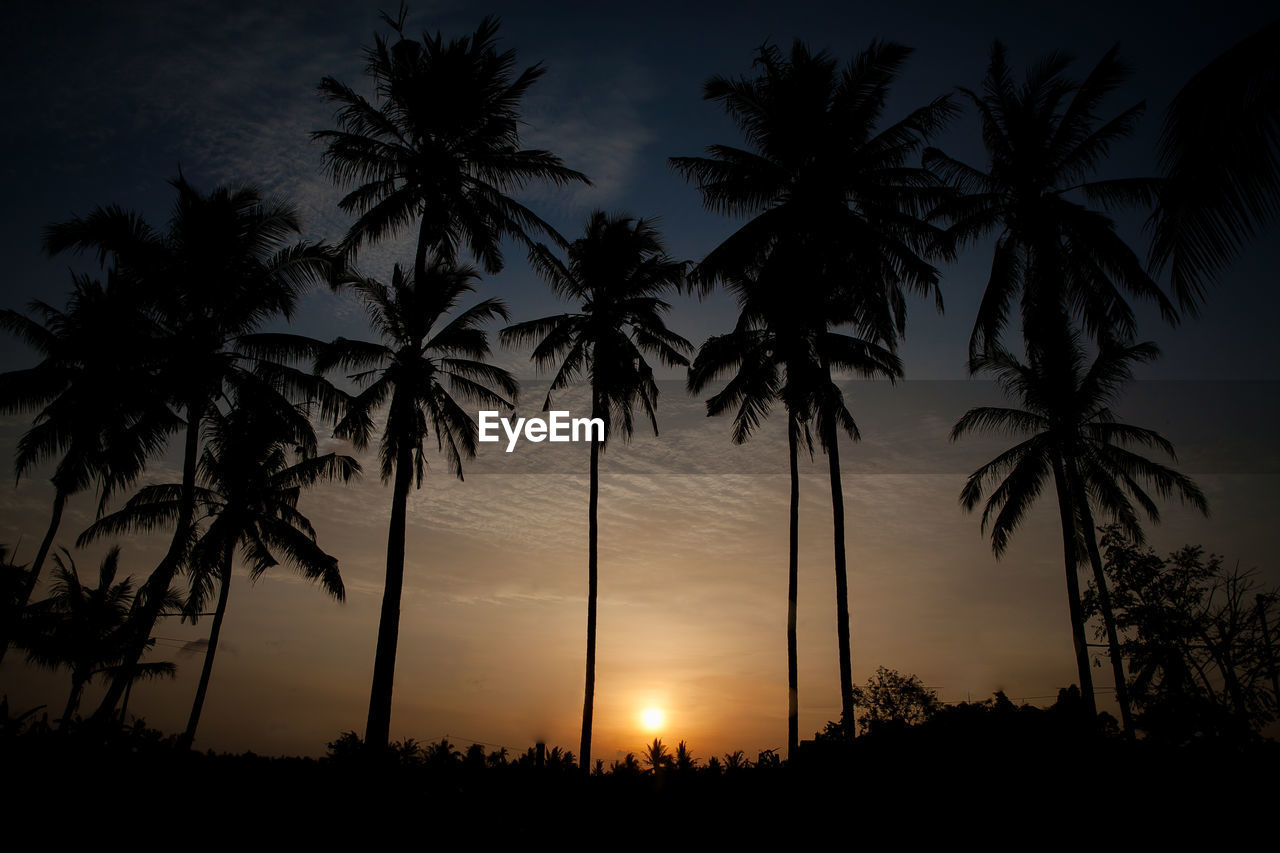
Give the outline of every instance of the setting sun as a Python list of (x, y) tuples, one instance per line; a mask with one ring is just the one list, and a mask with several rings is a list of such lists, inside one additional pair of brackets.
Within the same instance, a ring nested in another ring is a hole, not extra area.
[(655, 731), (661, 727), (664, 721), (665, 716), (662, 710), (655, 708), (648, 708), (641, 712), (641, 719), (644, 727), (648, 730)]

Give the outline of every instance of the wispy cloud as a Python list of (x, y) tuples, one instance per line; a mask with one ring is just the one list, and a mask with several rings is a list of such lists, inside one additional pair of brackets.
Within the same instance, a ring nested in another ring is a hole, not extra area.
[(565, 215), (579, 214), (590, 207), (612, 205), (629, 192), (638, 173), (640, 153), (655, 137), (643, 118), (642, 106), (654, 93), (650, 72), (640, 63), (624, 60), (609, 64), (607, 73), (601, 74), (597, 65), (589, 73), (580, 61), (558, 59), (554, 75), (543, 79), (527, 99), (526, 117), (529, 127), (522, 138), (527, 145), (552, 151), (569, 166), (585, 173), (593, 181), (591, 186), (575, 185), (567, 192), (550, 187), (532, 188), (523, 195), (552, 211)]

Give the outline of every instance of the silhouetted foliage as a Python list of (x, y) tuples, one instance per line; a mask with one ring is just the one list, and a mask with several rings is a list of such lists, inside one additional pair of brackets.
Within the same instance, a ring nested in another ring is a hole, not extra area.
[[(49, 598), (31, 605), (25, 616), (26, 624), (18, 636), (30, 662), (53, 669), (66, 667), (70, 672), (71, 688), (65, 708), (60, 718), (60, 727), (66, 728), (77, 712), (84, 687), (100, 675), (113, 676), (125, 670), (130, 681), (140, 678), (173, 677), (177, 670), (171, 662), (135, 662), (130, 659), (131, 634), (134, 628), (130, 620), (137, 618), (131, 609), (134, 593), (132, 576), (117, 582), (120, 548), (116, 545), (101, 560), (97, 585), (89, 588), (82, 584), (74, 561), (67, 550), (53, 555), (54, 579)], [(165, 602), (165, 610), (176, 611), (181, 605), (179, 597), (171, 591)]]
[(990, 274), (970, 339), (969, 352), (974, 373), (982, 367), (976, 359), (999, 348), (1012, 312), (1018, 312), (1022, 336), (1031, 347), (1040, 346), (1046, 333), (1052, 338), (1064, 312), (1070, 312), (1092, 338), (1112, 336), (1130, 342), (1136, 333), (1136, 318), (1125, 297), (1154, 302), (1168, 321), (1176, 321), (1176, 312), (1106, 214), (1109, 209), (1154, 203), (1157, 182), (1146, 178), (1094, 179), (1114, 144), (1131, 134), (1145, 107), (1140, 102), (1105, 120), (1101, 114), (1102, 104), (1130, 74), (1114, 46), (1082, 80), (1066, 76), (1073, 59), (1056, 52), (1029, 68), (1020, 84), (1009, 66), (1005, 46), (995, 41), (980, 93), (961, 87), (960, 91), (977, 110), (988, 161), (984, 169), (955, 160), (934, 147), (924, 151), (924, 163), (958, 191), (957, 196), (940, 204), (930, 216), (951, 222), (950, 235), (961, 243), (997, 234)]
[(645, 748), (644, 760), (651, 772), (656, 774), (674, 767), (675, 762), (668, 749), (659, 738), (655, 738), (653, 742)]
[(530, 230), (558, 237), (548, 223), (506, 194), (538, 180), (560, 185), (589, 182), (583, 174), (568, 168), (550, 151), (520, 148), (520, 102), (546, 69), (536, 64), (515, 75), (515, 52), (497, 50), (498, 20), (486, 16), (472, 34), (446, 41), (441, 34), (424, 33), (419, 41), (406, 34), (407, 10), (402, 6), (396, 19), (384, 14), (381, 19), (393, 29), (391, 38), (376, 33), (373, 46), (366, 50), (366, 72), (376, 88), (373, 102), (332, 77), (324, 77), (318, 91), (336, 105), (337, 130), (315, 131), (312, 137), (325, 143), (325, 165), (337, 185), (353, 188), (338, 204), (344, 212), (358, 214), (342, 244), (349, 254), (366, 244), (381, 242), (416, 224), (418, 231), (413, 276), (422, 277), (433, 254), (438, 261), (456, 265), (463, 245), (491, 274), (502, 270), (501, 239), (512, 236), (531, 246)]
[(462, 480), (462, 459), (475, 456), (478, 428), (473, 416), (460, 405), (458, 397), (486, 406), (511, 408), (519, 386), (507, 371), (486, 362), (490, 350), (484, 324), (494, 318), (508, 319), (505, 303), (488, 298), (454, 314), (460, 299), (474, 291), (475, 270), (437, 261), (420, 278), (394, 266), (391, 285), (355, 275), (346, 284), (364, 303), (379, 341), (369, 342), (339, 338), (326, 345), (297, 337), (285, 343), (294, 354), (313, 353), (317, 372), (355, 370), (349, 377), (361, 390), (349, 399), (334, 434), (364, 449), (374, 435), (376, 415), (385, 407), (387, 413), (378, 451), (382, 481), (394, 480), (384, 589), (365, 742), (373, 750), (385, 749), (389, 736), (400, 607), (405, 561), (405, 531), (408, 494), (412, 487), (421, 487), (426, 467), (425, 442), (433, 431), (452, 472)]
[(925, 687), (916, 675), (905, 675), (880, 665), (864, 686), (855, 689), (855, 706), (864, 710), (858, 715), (858, 721), (865, 731), (873, 732), (880, 728), (893, 726), (900, 727), (920, 725), (928, 721), (942, 706), (935, 692)]
[[(670, 161), (685, 177), (696, 182), (706, 208), (725, 214), (751, 218), (695, 266), (691, 279), (704, 292), (720, 281), (736, 289), (742, 314), (736, 332), (707, 341), (689, 381), (696, 391), (717, 375), (736, 369), (738, 375), (708, 407), (723, 411), (738, 407), (734, 438), (741, 443), (779, 395), (788, 409), (792, 459), (800, 430), (808, 437), (807, 418), (815, 417), (819, 442), (828, 456), (831, 479), (842, 708), (852, 716), (852, 680), (839, 433), (860, 437), (832, 372), (899, 377), (903, 370), (892, 352), (905, 328), (906, 292), (938, 295), (938, 272), (928, 259), (947, 254), (941, 231), (923, 218), (942, 197), (942, 188), (931, 172), (909, 164), (930, 134), (942, 128), (953, 110), (945, 96), (885, 127), (881, 121), (891, 87), (912, 49), (877, 40), (842, 68), (825, 52), (814, 53), (798, 39), (788, 55), (772, 44), (759, 48), (753, 77), (712, 77), (704, 87), (704, 99), (720, 101), (744, 135), (748, 148), (710, 145), (707, 157), (673, 157)], [(794, 641), (789, 637), (789, 752), (798, 738)], [(794, 621), (795, 580), (789, 582), (789, 630)], [(851, 336), (833, 334), (843, 324), (854, 328)]]
[(674, 768), (679, 772), (687, 774), (693, 772), (698, 766), (698, 760), (693, 754), (686, 741), (682, 739), (678, 744), (676, 752), (672, 760)]
[(972, 431), (1000, 431), (1023, 439), (1019, 443), (970, 475), (960, 497), (961, 505), (970, 512), (986, 499), (981, 520), (984, 533), (990, 523), (993, 553), (1000, 558), (1012, 535), (1051, 479), (1056, 491), (1063, 539), (1070, 619), (1078, 673), (1087, 704), (1092, 710), (1094, 699), (1077, 570), (1087, 560), (1102, 591), (1099, 600), (1108, 632), (1113, 668), (1123, 714), (1128, 718), (1128, 704), (1113, 620), (1109, 612), (1093, 525), (1094, 509), (1117, 520), (1134, 537), (1142, 536), (1135, 502), (1152, 521), (1159, 521), (1159, 510), (1148, 488), (1161, 498), (1175, 497), (1207, 514), (1206, 497), (1189, 477), (1148, 459), (1125, 446), (1154, 447), (1173, 457), (1173, 445), (1155, 431), (1118, 422), (1111, 408), (1122, 387), (1132, 378), (1132, 364), (1153, 360), (1159, 352), (1153, 344), (1122, 345), (1109, 338), (1102, 342), (1092, 363), (1086, 367), (1086, 353), (1077, 336), (1059, 329), (1055, 342), (1045, 341), (1031, 352), (1027, 365), (996, 344), (972, 361), (975, 369), (992, 373), (1007, 396), (1023, 408), (980, 407), (968, 411), (951, 431), (953, 441)]
[(612, 436), (628, 441), (633, 433), (633, 410), (639, 405), (657, 435), (656, 411), (658, 390), (647, 355), (669, 367), (688, 366), (689, 342), (667, 328), (664, 317), (670, 307), (663, 297), (683, 284), (685, 264), (668, 257), (654, 222), (596, 210), (590, 215), (583, 236), (569, 244), (564, 262), (541, 244), (530, 250), (530, 262), (560, 298), (581, 305), (581, 310), (511, 325), (500, 332), (504, 344), (534, 347), (531, 357), (538, 370), (556, 369), (543, 408), (550, 409), (553, 396), (583, 376), (590, 380), (591, 418), (603, 421), (603, 441), (590, 431), (588, 518), (588, 600), (586, 670), (580, 752), (584, 769), (590, 766), (594, 700), (598, 586), (598, 516), (599, 458)]
[[(1277, 651), (1269, 631), (1280, 619), (1278, 590), (1263, 588), (1257, 572), (1226, 568), (1221, 557), (1207, 556), (1198, 546), (1186, 546), (1163, 558), (1134, 544), (1119, 526), (1103, 528), (1102, 545), (1116, 623), (1122, 637), (1122, 650), (1129, 665), (1132, 697), (1139, 710), (1138, 725), (1154, 738), (1178, 743), (1201, 737), (1250, 738), (1277, 716)], [(1097, 591), (1092, 585), (1085, 598), (1086, 613), (1097, 612)]]
[(1156, 271), (1168, 268), (1173, 291), (1182, 309), (1194, 316), (1203, 300), (1206, 286), (1230, 263), (1239, 250), (1274, 220), (1280, 205), (1280, 69), (1275, 58), (1280, 49), (1280, 20), (1273, 21), (1220, 55), (1195, 74), (1177, 94), (1167, 110), (1159, 144), (1159, 162), (1165, 177), (1160, 189), (1159, 204), (1148, 225), (1153, 233), (1149, 258)]
[(726, 753), (724, 757), (724, 766), (727, 773), (737, 772), (749, 769), (752, 766), (750, 760), (746, 758), (745, 753), (741, 750), (735, 750), (734, 752)]
[[(317, 583), (340, 602), (346, 595), (336, 560), (317, 545), (315, 529), (298, 507), (301, 490), (323, 480), (351, 481), (361, 469), (353, 458), (335, 453), (317, 455), (317, 439), (309, 419), (301, 409), (277, 406), (274, 399), (261, 400), (242, 393), (228, 413), (210, 412), (203, 430), (204, 446), (198, 467), (200, 485), (195, 492), (201, 529), (187, 562), (190, 585), (183, 616), (195, 623), (216, 588), (218, 595), (202, 671), (183, 740), (188, 745), (194, 740), (210, 678), (227, 607), (234, 555), (239, 552), (253, 582), (282, 559), (303, 577)], [(121, 510), (99, 520), (81, 535), (80, 542), (118, 533), (145, 531), (173, 524), (182, 510), (182, 484), (168, 484), (143, 487)]]
[(112, 270), (105, 286), (87, 276), (76, 276), (64, 311), (37, 300), (28, 306), (35, 319), (11, 310), (0, 311), (0, 327), (12, 333), (37, 352), (42, 360), (34, 367), (0, 374), (0, 413), (37, 412), (32, 425), (17, 443), (13, 470), (19, 479), (47, 461), (57, 460), (53, 474), (54, 500), (51, 521), (20, 587), (12, 598), (17, 610), (0, 612), (0, 660), (9, 646), (20, 610), (30, 600), (58, 531), (68, 498), (93, 488), (99, 492), (97, 510), (100, 515), (113, 495), (138, 480), (148, 461), (162, 449), (168, 436), (182, 427), (182, 421), (169, 410), (157, 373), (164, 361), (143, 290)]
[[(300, 229), (297, 211), (285, 202), (265, 199), (256, 187), (218, 188), (205, 195), (180, 176), (171, 182), (178, 196), (165, 233), (155, 231), (139, 216), (113, 206), (48, 227), (44, 246), (50, 253), (94, 251), (103, 265), (110, 259), (118, 273), (139, 291), (155, 327), (156, 400), (182, 410), (186, 422), (180, 504), (170, 545), (163, 559), (139, 590), (130, 656), (133, 662), (140, 657), (174, 578), (187, 558), (193, 537), (200, 430), (221, 400), (251, 389), (257, 402), (276, 397), (278, 406), (289, 406), (287, 395), (320, 401), (322, 414), (333, 412), (337, 395), (323, 380), (240, 347), (241, 339), (273, 320), (291, 316), (301, 292), (310, 285), (334, 278), (333, 252), (321, 244), (289, 241)], [(110, 716), (123, 695), (128, 681), (115, 677), (95, 714), (101, 721)]]
[(640, 765), (633, 753), (628, 752), (622, 760), (612, 762), (610, 770), (611, 774), (615, 776), (630, 777), (635, 777), (640, 775), (641, 771)]

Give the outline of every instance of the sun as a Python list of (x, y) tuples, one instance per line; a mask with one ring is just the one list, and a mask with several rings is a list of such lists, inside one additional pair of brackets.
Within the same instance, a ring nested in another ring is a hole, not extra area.
[(641, 712), (641, 720), (645, 728), (650, 731), (656, 731), (662, 726), (665, 716), (661, 709), (651, 707), (646, 709)]

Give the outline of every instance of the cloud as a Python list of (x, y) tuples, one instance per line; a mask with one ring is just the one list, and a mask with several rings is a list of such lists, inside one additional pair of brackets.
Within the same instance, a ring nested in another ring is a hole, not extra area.
[(574, 185), (567, 191), (548, 186), (530, 188), (523, 195), (562, 215), (582, 212), (591, 207), (606, 207), (627, 194), (638, 171), (640, 153), (655, 137), (642, 115), (643, 104), (651, 98), (654, 90), (648, 69), (637, 62), (624, 60), (608, 63), (606, 74), (599, 73), (601, 65), (586, 66), (584, 60), (563, 58), (556, 61), (556, 74), (543, 79), (527, 99), (526, 120), (530, 126), (521, 139), (528, 146), (552, 151), (570, 167), (585, 173), (592, 182), (592, 186)]

